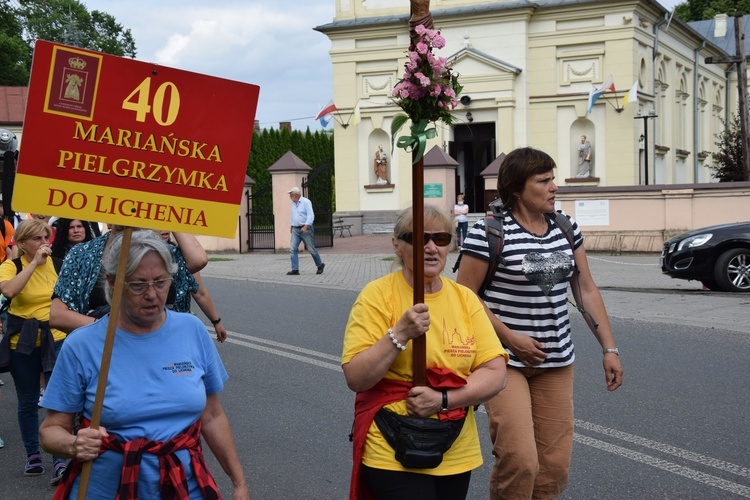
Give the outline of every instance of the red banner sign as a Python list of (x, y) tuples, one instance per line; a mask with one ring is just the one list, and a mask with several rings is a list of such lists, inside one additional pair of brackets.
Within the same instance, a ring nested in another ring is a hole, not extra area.
[(234, 238), (245, 177), (259, 92), (258, 86), (208, 76), (38, 40), (36, 45), (13, 199), (14, 210), (124, 225)]

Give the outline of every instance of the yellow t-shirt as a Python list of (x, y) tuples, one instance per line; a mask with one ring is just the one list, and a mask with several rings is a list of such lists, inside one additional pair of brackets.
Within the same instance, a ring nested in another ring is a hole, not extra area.
[[(19, 294), (13, 297), (8, 313), (25, 319), (34, 318), (40, 321), (49, 321), (52, 293), (57, 280), (57, 273), (51, 258), (47, 258), (45, 264), (37, 267), (34, 271), (26, 285)], [(15, 277), (17, 272), (15, 263), (11, 260), (6, 260), (0, 266), (0, 282), (9, 280)], [(55, 342), (62, 340), (66, 337), (66, 333), (56, 329), (51, 329), (52, 334)], [(13, 334), (10, 339), (11, 349), (15, 349), (18, 341), (19, 334)], [(24, 255), (21, 259), (23, 268), (30, 264)], [(37, 347), (41, 346), (41, 336), (37, 335)]]
[[(444, 367), (466, 379), (478, 366), (503, 355), (507, 361), (507, 354), (500, 343), (480, 301), (471, 290), (442, 276), (443, 287), (437, 294), (425, 294), (425, 303), (429, 309), (431, 325), (427, 334), (427, 367)], [(387, 330), (395, 325), (405, 311), (413, 305), (413, 292), (400, 271), (385, 276), (368, 284), (361, 292), (351, 310), (344, 338), (342, 365), (348, 363), (358, 354), (371, 346), (387, 334)], [(369, 428), (363, 453), (363, 464), (370, 467), (388, 470), (418, 472), (441, 476), (462, 473), (481, 466), (482, 458), (473, 410), (470, 409), (460, 434), (437, 468), (431, 469), (405, 469), (395, 458), (393, 449), (386, 441), (374, 421)], [(406, 350), (401, 352), (387, 372), (385, 378), (406, 381), (412, 381), (412, 344), (408, 343)], [(403, 400), (385, 406), (390, 410), (406, 416), (406, 404)]]

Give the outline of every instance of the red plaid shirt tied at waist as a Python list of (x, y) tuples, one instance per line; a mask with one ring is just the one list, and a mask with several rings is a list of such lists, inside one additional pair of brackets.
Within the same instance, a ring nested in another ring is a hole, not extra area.
[[(150, 453), (158, 456), (160, 468), (160, 491), (162, 498), (185, 500), (189, 499), (189, 488), (183, 465), (174, 452), (185, 449), (189, 451), (192, 466), (196, 479), (205, 499), (210, 500), (217, 500), (221, 498), (215, 482), (204, 460), (201, 442), (201, 421), (197, 420), (182, 432), (166, 442), (161, 442), (138, 438), (127, 442), (119, 441), (111, 435), (103, 439), (100, 454), (106, 451), (113, 451), (123, 454), (123, 465), (116, 500), (138, 500), (138, 484), (141, 459), (144, 453)], [(73, 459), (70, 463), (62, 480), (58, 485), (52, 500), (63, 500), (68, 498), (76, 478), (80, 475), (83, 463)], [(90, 421), (84, 418), (81, 427), (90, 427)]]

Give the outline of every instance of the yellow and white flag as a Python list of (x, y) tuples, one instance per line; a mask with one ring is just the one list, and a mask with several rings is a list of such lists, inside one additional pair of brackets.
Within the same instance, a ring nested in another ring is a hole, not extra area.
[(638, 99), (637, 95), (638, 87), (638, 80), (633, 85), (628, 93), (623, 97), (622, 104), (623, 106), (628, 103), (637, 103)]
[(351, 121), (351, 125), (356, 125), (361, 121), (360, 110), (360, 104), (358, 100), (357, 102), (354, 109), (353, 115)]

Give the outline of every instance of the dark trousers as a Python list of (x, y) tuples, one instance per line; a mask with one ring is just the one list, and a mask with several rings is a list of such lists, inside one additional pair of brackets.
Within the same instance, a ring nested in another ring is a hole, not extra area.
[(456, 245), (461, 246), (465, 240), (467, 235), (468, 227), (468, 221), (464, 222), (458, 222), (456, 228)]
[[(40, 394), (40, 376), (42, 372), (41, 357), (41, 347), (35, 347), (30, 355), (18, 354), (15, 350), (11, 351), (10, 372), (14, 381), (18, 404), (17, 415), (20, 432), (27, 454), (39, 452), (39, 409), (38, 405)], [(58, 353), (64, 341), (55, 342), (55, 353)], [(49, 381), (50, 373), (44, 373), (45, 382)]]
[(426, 474), (398, 471), (392, 471), (372, 468), (361, 465), (361, 474), (371, 492), (376, 500), (460, 500), (466, 498), (470, 482), (471, 471), (459, 474), (446, 476), (435, 476)]

